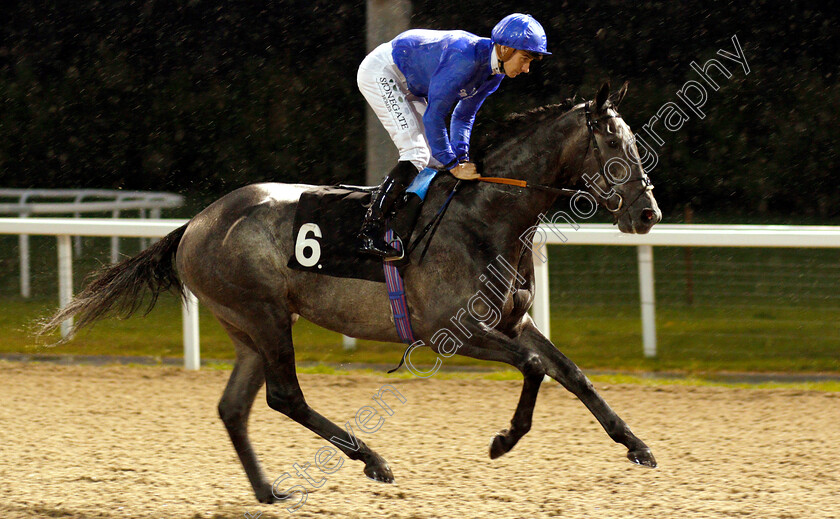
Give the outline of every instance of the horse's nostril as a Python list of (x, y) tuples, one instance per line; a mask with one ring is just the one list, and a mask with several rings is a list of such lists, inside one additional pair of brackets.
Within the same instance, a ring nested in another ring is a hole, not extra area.
[(655, 221), (655, 211), (651, 209), (645, 209), (641, 211), (641, 219), (645, 224), (649, 224)]

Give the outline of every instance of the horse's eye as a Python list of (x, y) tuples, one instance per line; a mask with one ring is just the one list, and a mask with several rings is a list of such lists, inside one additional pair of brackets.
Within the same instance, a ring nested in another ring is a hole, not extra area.
[(618, 146), (618, 141), (614, 139), (610, 139), (612, 140), (608, 141), (609, 146), (613, 148), (617, 148)]

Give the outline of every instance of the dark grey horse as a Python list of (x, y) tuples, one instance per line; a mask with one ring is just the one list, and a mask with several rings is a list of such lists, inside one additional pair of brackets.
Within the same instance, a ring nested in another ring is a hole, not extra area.
[[(603, 85), (594, 101), (573, 106), (542, 107), (505, 123), (505, 137), (496, 141), (484, 161), (484, 171), (495, 176), (528, 180), (532, 188), (474, 182), (463, 183), (420, 265), (407, 266), (404, 277), (415, 336), (439, 353), (443, 344), (431, 337), (456, 319), (466, 339), (456, 352), (472, 358), (507, 363), (525, 375), (521, 396), (509, 428), (495, 435), (489, 452), (492, 459), (507, 453), (529, 429), (538, 390), (546, 374), (577, 396), (590, 410), (613, 440), (626, 446), (631, 461), (651, 467), (657, 465), (649, 449), (597, 393), (585, 375), (540, 332), (526, 312), (534, 299), (533, 251), (522, 239), (559, 196), (560, 190), (550, 188), (580, 185), (585, 174), (594, 181), (586, 188), (613, 213), (622, 232), (645, 233), (662, 218), (632, 142), (632, 134), (616, 111), (627, 85), (610, 100), (608, 84)], [(297, 201), (307, 185), (261, 184), (243, 187), (217, 200), (186, 224), (136, 256), (107, 269), (42, 328), (45, 332), (75, 314), (78, 329), (114, 310), (134, 311), (146, 291), (155, 298), (163, 289), (188, 287), (221, 323), (235, 344), (237, 362), (217, 408), (259, 501), (271, 502), (288, 496), (274, 494), (247, 436), (247, 420), (255, 396), (265, 381), (268, 406), (298, 422), (338, 447), (350, 458), (364, 462), (364, 474), (378, 481), (393, 482), (393, 475), (384, 458), (310, 407), (304, 398), (296, 376), (292, 328), (299, 315), (325, 328), (356, 338), (398, 342), (384, 285), (376, 282), (330, 277), (289, 269), (286, 262), (295, 249), (292, 230)], [(433, 183), (417, 226), (426, 226), (457, 180), (447, 176)], [(500, 256), (519, 272), (501, 272), (507, 280), (503, 298), (486, 289), (482, 272)], [(631, 151), (630, 177), (620, 185), (603, 177), (604, 162), (624, 154), (623, 149)], [(487, 298), (472, 305), (477, 315), (487, 315), (491, 305), (500, 311), (493, 326), (462, 310), (468, 298), (484, 288)], [(410, 258), (417, 261), (419, 247)]]

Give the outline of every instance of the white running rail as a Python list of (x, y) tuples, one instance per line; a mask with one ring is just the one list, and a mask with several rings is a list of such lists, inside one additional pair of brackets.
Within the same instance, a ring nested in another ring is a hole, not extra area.
[[(116, 219), (34, 218), (0, 218), (0, 234), (55, 235), (57, 239), (58, 251), (58, 268), (59, 300), (60, 307), (64, 307), (72, 298), (73, 277), (72, 270), (72, 251), (70, 236), (105, 236), (162, 238), (189, 220)], [(197, 370), (200, 366), (200, 356), (198, 314), (198, 302), (194, 295), (187, 290), (187, 297), (182, 305), (184, 352), (184, 368), (190, 370)], [(66, 337), (72, 325), (72, 319), (61, 324), (61, 337)]]
[[(0, 190), (0, 214), (15, 214), (22, 218), (38, 215), (72, 214), (76, 219), (85, 213), (95, 213), (110, 212), (112, 217), (119, 218), (122, 211), (137, 211), (140, 218), (160, 219), (163, 208), (180, 207), (183, 203), (183, 196), (174, 193), (92, 189), (21, 189), (7, 188)], [(27, 298), (31, 295), (29, 249), (28, 235), (22, 233), (19, 237), (20, 271), (20, 290), (23, 297)], [(119, 236), (111, 236), (111, 262), (116, 263), (119, 258)], [(80, 236), (76, 236), (74, 243), (76, 256), (81, 255), (82, 249), (82, 241)], [(141, 248), (148, 246), (147, 237), (142, 237)]]
[[(550, 336), (549, 286), (547, 252), (545, 246), (550, 244), (583, 245), (636, 246), (638, 250), (643, 346), (645, 356), (656, 356), (656, 344), (653, 255), (653, 246), (729, 247), (840, 248), (840, 227), (793, 226), (707, 225), (677, 225), (659, 224), (647, 235), (622, 234), (613, 225), (585, 224), (576, 230), (564, 225), (541, 225), (534, 237), (536, 291), (532, 314), (537, 325), (545, 335)], [(72, 253), (69, 236), (163, 237), (188, 220), (82, 219), (39, 218), (0, 218), (0, 234), (56, 235), (58, 239), (60, 303), (65, 305), (72, 295)], [(191, 294), (184, 306), (184, 333), (185, 365), (186, 369), (199, 369), (198, 319), (197, 302)]]
[(653, 246), (703, 247), (840, 248), (840, 226), (783, 226), (657, 224), (648, 235), (622, 234), (615, 226), (607, 224), (592, 224), (580, 225), (577, 230), (568, 225), (549, 224), (539, 226), (533, 241), (536, 292), (532, 312), (536, 324), (545, 335), (550, 337), (548, 266), (546, 245), (578, 245), (637, 246), (639, 272), (643, 349), (645, 357), (656, 357), (655, 299), (654, 294)]

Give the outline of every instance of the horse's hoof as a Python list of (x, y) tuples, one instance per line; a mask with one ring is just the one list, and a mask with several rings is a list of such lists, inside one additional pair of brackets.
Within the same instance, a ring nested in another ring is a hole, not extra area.
[(509, 452), (512, 447), (513, 446), (508, 444), (507, 429), (496, 434), (492, 440), (490, 447), (490, 458), (495, 459)]
[(651, 468), (655, 468), (657, 465), (656, 461), (649, 448), (644, 448), (642, 449), (628, 451), (627, 458), (634, 463)]
[(260, 503), (269, 504), (285, 500), (290, 498), (289, 494), (282, 493), (274, 494), (272, 486), (267, 484), (256, 492), (256, 498)]
[[(272, 504), (276, 501), (280, 499), (276, 499), (272, 494), (268, 494), (267, 496), (257, 496), (258, 503), (259, 502), (265, 504)], [(281, 499), (286, 499), (288, 498), (288, 495), (282, 494), (280, 495)]]
[(364, 472), (367, 477), (373, 480), (385, 483), (394, 483), (394, 477), (387, 463), (383, 461), (381, 462), (371, 463), (365, 466)]
[(269, 504), (285, 501), (292, 498), (294, 495), (280, 492), (278, 487), (276, 494), (275, 489), (270, 483), (266, 483), (260, 486), (255, 492), (256, 498), (260, 503)]

